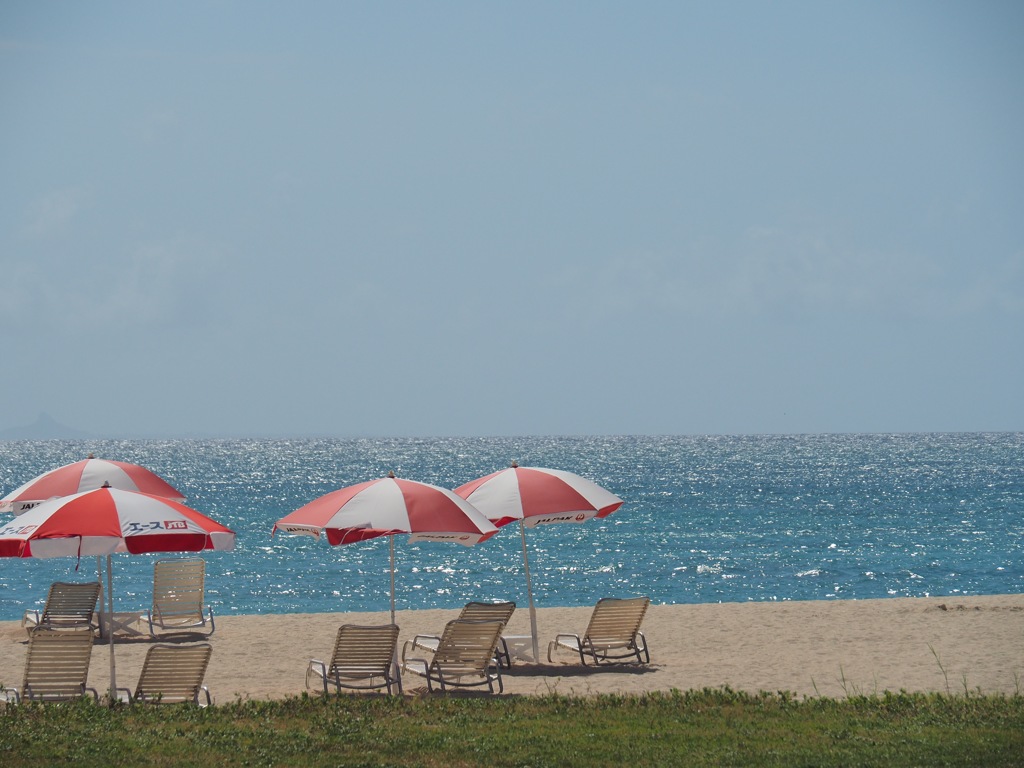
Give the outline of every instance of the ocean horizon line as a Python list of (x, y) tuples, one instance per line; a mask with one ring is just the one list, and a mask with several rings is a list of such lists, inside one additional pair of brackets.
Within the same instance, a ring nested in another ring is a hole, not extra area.
[(451, 439), (480, 440), (507, 439), (538, 440), (566, 439), (669, 438), (826, 437), (857, 436), (1002, 435), (1024, 434), (1024, 428), (989, 429), (871, 430), (802, 431), (784, 432), (609, 432), (482, 434), (450, 433), (418, 434), (303, 432), (260, 432), (238, 433), (204, 432), (158, 433), (154, 432), (95, 434), (61, 437), (13, 437), (6, 434), (21, 427), (0, 430), (0, 442), (62, 442), (173, 441), (206, 440), (210, 441), (255, 440), (424, 440)]

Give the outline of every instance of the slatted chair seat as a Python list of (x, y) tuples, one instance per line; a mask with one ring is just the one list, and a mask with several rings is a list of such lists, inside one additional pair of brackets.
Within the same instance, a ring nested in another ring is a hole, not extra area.
[(150, 634), (155, 636), (159, 633), (188, 632), (199, 631), (211, 636), (215, 628), (212, 608), (205, 607), (205, 561), (201, 558), (181, 560), (159, 560), (154, 565), (153, 605), (147, 613)]
[(339, 628), (330, 662), (313, 659), (309, 661), (306, 676), (306, 687), (311, 689), (313, 681), (319, 681), (326, 696), (332, 684), (340, 694), (340, 689), (372, 690), (386, 687), (389, 694), (393, 693), (393, 687), (402, 694), (402, 683), (399, 669), (395, 661), (399, 631), (399, 627), (393, 624), (372, 626), (344, 625)]
[(623, 599), (602, 598), (595, 606), (586, 631), (582, 636), (566, 633), (558, 634), (548, 647), (548, 660), (552, 663), (552, 652), (558, 648), (564, 648), (578, 653), (582, 664), (586, 664), (589, 657), (597, 664), (633, 658), (638, 663), (649, 663), (650, 657), (646, 639), (639, 629), (650, 602), (648, 597)]
[(49, 629), (99, 629), (95, 617), (101, 586), (98, 581), (83, 583), (56, 582), (51, 585), (43, 610), (31, 609), (27, 610), (22, 619), (22, 624), (30, 633), (37, 627)]
[[(504, 630), (516, 608), (515, 602), (497, 602), (491, 603), (474, 601), (466, 604), (461, 610), (458, 619), (476, 621), (501, 621)], [(411, 653), (417, 650), (430, 651), (435, 651), (440, 643), (440, 636), (434, 635), (417, 635), (404, 643), (402, 654), (403, 661)], [(502, 636), (499, 641), (496, 653), (496, 658), (499, 664), (507, 669), (512, 667), (511, 655), (505, 640)]]
[(495, 692), (494, 686), (497, 682), (498, 693), (504, 692), (500, 666), (495, 659), (496, 651), (504, 625), (501, 621), (456, 619), (448, 622), (431, 659), (406, 659), (403, 666), (406, 670), (426, 678), (429, 690), (433, 691), (433, 683), (437, 682), (442, 692), (451, 687), (465, 687), (486, 685), (491, 693)]
[(30, 632), (23, 682), (20, 688), (4, 688), (5, 699), (18, 703), (22, 700), (50, 702), (74, 700), (90, 694), (98, 701), (98, 694), (94, 689), (86, 687), (93, 642), (93, 633), (91, 629), (55, 630), (39, 627)]
[(193, 703), (200, 706), (209, 706), (212, 702), (209, 690), (203, 683), (212, 653), (212, 646), (206, 643), (184, 645), (156, 644), (149, 648), (134, 692), (124, 689), (130, 702), (160, 704), (183, 703)]

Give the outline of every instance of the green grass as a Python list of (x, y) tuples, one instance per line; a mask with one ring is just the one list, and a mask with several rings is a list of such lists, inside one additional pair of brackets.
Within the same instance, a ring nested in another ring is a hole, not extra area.
[(89, 703), (8, 706), (0, 711), (0, 758), (5, 767), (65, 764), (76, 767), (116, 765), (293, 766), (629, 766), (746, 765), (813, 766), (1024, 766), (1024, 696), (889, 694), (841, 699), (799, 698), (785, 693), (752, 695), (718, 689), (653, 695), (575, 698), (562, 696), (473, 698), (297, 697), (281, 701), (239, 702), (202, 709), (190, 706), (119, 706), (112, 709)]

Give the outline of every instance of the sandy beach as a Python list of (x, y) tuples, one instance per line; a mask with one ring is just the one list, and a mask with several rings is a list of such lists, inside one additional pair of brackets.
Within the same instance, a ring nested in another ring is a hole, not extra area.
[[(547, 643), (559, 632), (583, 633), (593, 607), (549, 608), (538, 610), (542, 657), (540, 664), (518, 661), (504, 677), (506, 695), (555, 693), (573, 695), (652, 692), (726, 686), (745, 691), (789, 691), (799, 695), (837, 697), (895, 691), (981, 692), (1010, 694), (1024, 692), (1024, 595), (651, 606), (642, 627), (652, 653), (650, 666), (620, 665), (603, 669), (583, 668), (571, 653), (556, 652), (552, 665), (546, 661)], [(289, 697), (304, 691), (307, 660), (329, 656), (338, 626), (344, 623), (369, 624), (388, 623), (388, 613), (312, 614), (219, 616), (211, 640), (214, 650), (206, 681), (216, 702)], [(23, 673), (27, 636), (19, 622), (0, 622), (0, 682), (17, 686)], [(115, 647), (119, 687), (135, 686), (150, 639), (120, 637)], [(399, 611), (400, 645), (415, 634), (439, 634), (445, 622), (457, 616), (456, 610)], [(102, 692), (109, 686), (109, 653), (106, 641), (96, 640), (88, 683)], [(529, 635), (529, 611), (519, 608), (507, 629), (507, 635)], [(406, 671), (402, 676), (407, 696), (425, 693), (425, 680)], [(179, 637), (176, 642), (201, 640)]]

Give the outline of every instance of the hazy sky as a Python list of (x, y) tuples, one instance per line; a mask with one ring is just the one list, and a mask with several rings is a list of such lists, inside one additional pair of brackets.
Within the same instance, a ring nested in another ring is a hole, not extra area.
[(0, 428), (31, 423), (41, 411), (74, 428), (115, 436), (656, 434), (1024, 430), (1024, 3), (1016, 2), (407, 2), (5, 2), (0, 5)]

